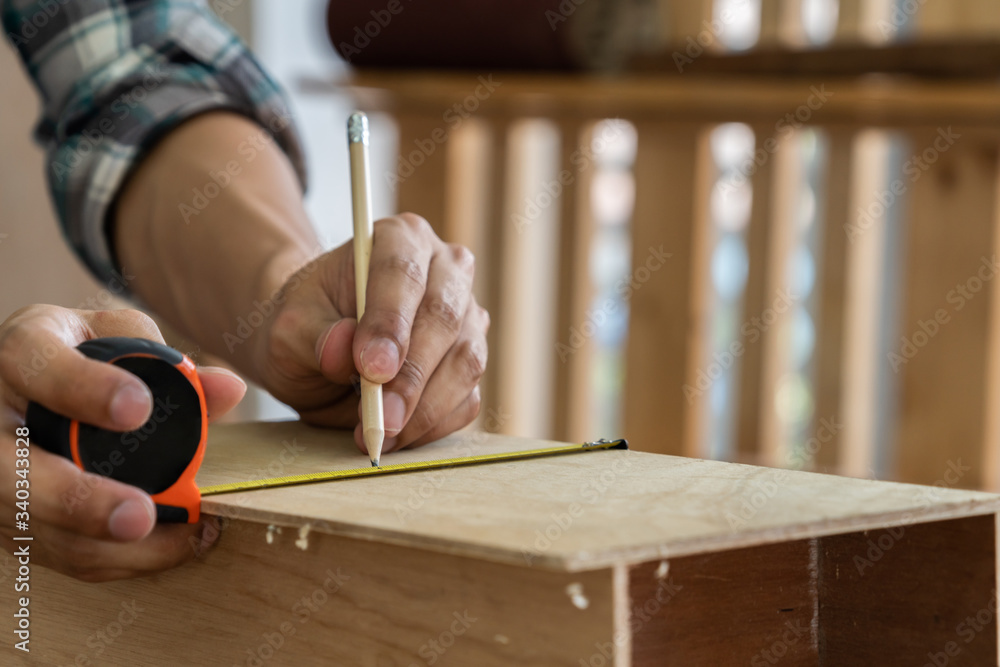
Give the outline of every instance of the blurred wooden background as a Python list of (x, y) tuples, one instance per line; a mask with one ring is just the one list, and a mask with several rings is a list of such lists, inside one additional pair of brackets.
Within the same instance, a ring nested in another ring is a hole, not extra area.
[[(469, 244), (479, 257), (478, 296), (494, 316), (483, 426), (512, 434), (573, 440), (626, 436), (640, 449), (961, 487), (1000, 488), (1000, 424), (995, 416), (1000, 384), (1000, 296), (990, 268), (998, 241), (998, 146), (1000, 142), (1000, 12), (986, 0), (662, 0), (656, 50), (634, 58), (624, 73), (594, 75), (493, 72), (343, 72), (318, 27), (324, 4), (248, 0), (226, 15), (288, 89), (306, 139), (313, 173), (310, 211), (332, 246), (350, 234), (342, 124), (353, 103), (374, 112), (376, 198), (380, 211), (411, 209), (430, 219), (446, 239)], [(37, 300), (72, 306), (103, 301), (105, 288), (87, 279), (58, 238), (42, 178), (42, 154), (29, 141), (37, 104), (11, 49), (0, 49), (0, 282), (0, 316)], [(243, 407), (243, 418), (286, 414), (258, 395)]]
[(356, 71), (352, 83), (360, 107), (391, 115), (400, 128), (398, 160), (381, 174), (397, 190), (398, 206), (435, 220), (443, 237), (474, 247), (482, 276), (479, 296), (493, 314), (490, 372), (484, 386), (487, 406), (506, 432), (575, 441), (624, 435), (639, 449), (952, 486), (998, 488), (1000, 472), (997, 406), (1000, 373), (997, 268), (1000, 11), (980, 0), (911, 2), (706, 0), (662, 3), (662, 46), (616, 75), (431, 72)]

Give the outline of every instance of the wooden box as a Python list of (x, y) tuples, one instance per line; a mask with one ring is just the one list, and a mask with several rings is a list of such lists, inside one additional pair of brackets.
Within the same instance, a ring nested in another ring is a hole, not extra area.
[[(213, 496), (203, 500), (203, 511), (218, 516), (225, 529), (216, 547), (185, 566), (151, 578), (96, 585), (81, 583), (36, 566), (33, 570), (31, 654), (14, 650), (12, 635), (0, 650), (2, 664), (89, 665), (272, 665), (621, 667), (749, 665), (993, 665), (997, 661), (996, 574), (996, 495), (889, 483), (618, 450), (569, 455)], [(199, 482), (206, 484), (365, 465), (347, 435), (289, 423), (263, 423), (214, 428)], [(388, 455), (386, 463), (532, 448), (539, 442), (475, 433), (461, 433), (419, 450)], [(4, 609), (15, 609), (12, 583), (3, 587)]]

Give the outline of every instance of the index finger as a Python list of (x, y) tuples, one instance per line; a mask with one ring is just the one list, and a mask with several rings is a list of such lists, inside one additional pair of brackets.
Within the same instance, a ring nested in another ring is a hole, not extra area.
[[(69, 321), (74, 315), (69, 311), (56, 311), (52, 313), (45, 312), (8, 322), (0, 335), (0, 379), (14, 395), (14, 407), (23, 412), (28, 401), (34, 401), (61, 415), (110, 430), (127, 431), (139, 428), (149, 417), (152, 407), (152, 396), (147, 386), (136, 376), (114, 365), (90, 359), (76, 349), (70, 332), (73, 326), (87, 326), (80, 322)], [(145, 321), (135, 321), (126, 313), (115, 316), (114, 335), (151, 337)], [(80, 342), (87, 339), (80, 334)]]
[(366, 296), (366, 310), (358, 323), (354, 341), (355, 363), (360, 373), (372, 382), (385, 383), (392, 379), (398, 372), (408, 352), (413, 324), (417, 311), (426, 291), (430, 262), (433, 252), (432, 239), (436, 238), (426, 220), (410, 213), (379, 220), (375, 225)]

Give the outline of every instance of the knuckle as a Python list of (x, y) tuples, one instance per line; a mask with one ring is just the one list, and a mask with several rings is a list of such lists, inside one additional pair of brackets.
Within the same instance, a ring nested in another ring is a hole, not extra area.
[(29, 328), (23, 320), (11, 318), (10, 322), (0, 330), (0, 357), (4, 358), (16, 356), (27, 342), (30, 337)]
[(408, 427), (414, 434), (422, 434), (426, 433), (435, 427), (437, 423), (444, 415), (440, 415), (438, 407), (429, 400), (428, 397), (424, 397), (420, 404), (411, 417)]
[(428, 233), (433, 234), (433, 229), (429, 222), (423, 217), (411, 212), (403, 212), (395, 216), (400, 220), (411, 230), (419, 235), (423, 235)]
[(379, 272), (383, 272), (403, 280), (413, 288), (423, 289), (426, 281), (426, 272), (424, 266), (414, 258), (402, 255), (393, 255), (380, 260), (376, 268)]
[(394, 381), (395, 386), (394, 390), (399, 392), (405, 403), (411, 404), (419, 397), (423, 387), (426, 383), (427, 377), (423, 369), (409, 359), (405, 359)]
[(474, 273), (476, 260), (474, 253), (468, 248), (462, 244), (449, 243), (448, 246), (455, 264), (470, 274)]
[(482, 400), (480, 387), (477, 385), (470, 395), (468, 403), (467, 421), (465, 423), (467, 424), (476, 418), (480, 412), (482, 407)]
[(445, 289), (439, 296), (432, 301), (428, 309), (433, 316), (446, 331), (454, 332), (460, 328), (463, 320), (463, 316), (461, 299), (452, 289)]
[[(125, 309), (121, 311), (121, 317), (127, 322), (144, 333), (147, 337), (155, 339), (160, 338), (160, 332), (156, 323), (152, 317), (143, 311), (135, 309)], [(105, 311), (108, 312), (116, 312), (114, 311)]]
[(31, 305), (15, 311), (0, 328), (0, 353), (7, 355), (18, 354), (28, 347), (39, 342), (39, 338), (44, 335), (47, 339), (50, 335), (48, 327), (51, 322), (49, 315), (52, 307), (41, 305)]
[(474, 383), (478, 383), (486, 370), (487, 358), (487, 353), (485, 345), (481, 341), (473, 340), (463, 340), (458, 344), (457, 355), (465, 376), (469, 380)]

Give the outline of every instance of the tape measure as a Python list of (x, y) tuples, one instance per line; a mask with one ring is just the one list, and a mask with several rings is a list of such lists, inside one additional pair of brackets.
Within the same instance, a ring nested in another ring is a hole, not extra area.
[(514, 452), (506, 452), (483, 455), (415, 462), (383, 465), (379, 467), (368, 466), (349, 469), (260, 479), (207, 486), (201, 488), (201, 496), (215, 495), (234, 492), (321, 482), (437, 469), (468, 465), (546, 457), (609, 449), (628, 449), (627, 441), (620, 439), (615, 441), (602, 440), (581, 444), (574, 444)]
[(204, 395), (195, 364), (183, 354), (165, 345), (138, 338), (110, 337), (85, 341), (76, 348), (87, 357), (113, 364), (139, 377), (151, 390), (154, 406), (150, 419), (138, 429), (124, 433), (107, 430), (66, 418), (35, 402), (28, 403), (26, 422), (35, 441), (44, 449), (72, 460), (79, 468), (135, 486), (150, 494), (155, 502), (158, 522), (196, 523), (200, 513), (200, 493), (194, 479), (203, 459), (208, 429), (208, 418)]
[(143, 427), (127, 433), (114, 432), (69, 419), (33, 402), (29, 403), (25, 422), (39, 446), (73, 461), (79, 468), (135, 486), (150, 494), (156, 504), (158, 522), (196, 523), (200, 515), (200, 503), (203, 496), (337, 480), (395, 474), (495, 462), (529, 459), (611, 449), (629, 449), (626, 440), (607, 440), (511, 452), (321, 472), (220, 484), (197, 488), (195, 478), (204, 456), (208, 430), (208, 418), (204, 394), (194, 363), (184, 355), (170, 347), (147, 340), (130, 338), (102, 338), (81, 343), (77, 349), (90, 358), (114, 364), (136, 375), (150, 388), (154, 402), (153, 414)]

